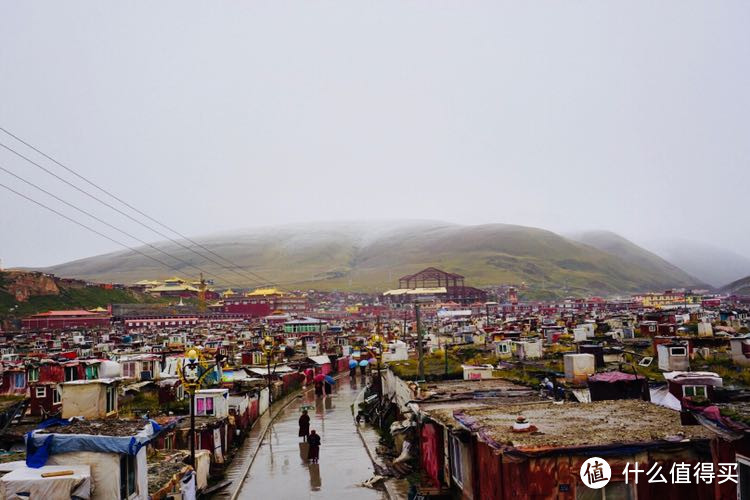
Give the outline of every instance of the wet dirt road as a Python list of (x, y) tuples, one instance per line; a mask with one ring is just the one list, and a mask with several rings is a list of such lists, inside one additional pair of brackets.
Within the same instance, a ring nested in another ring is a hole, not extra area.
[[(382, 492), (366, 488), (358, 485), (373, 475), (372, 463), (354, 426), (350, 406), (362, 388), (361, 380), (351, 381), (347, 376), (337, 381), (332, 396), (317, 399), (312, 391), (305, 393), (282, 412), (271, 426), (237, 497), (244, 500), (299, 499), (317, 498), (357, 500), (381, 500), (386, 497)], [(298, 420), (303, 405), (310, 406), (311, 428), (320, 434), (322, 439), (319, 464), (310, 464), (302, 457), (306, 455), (306, 447), (298, 436)]]

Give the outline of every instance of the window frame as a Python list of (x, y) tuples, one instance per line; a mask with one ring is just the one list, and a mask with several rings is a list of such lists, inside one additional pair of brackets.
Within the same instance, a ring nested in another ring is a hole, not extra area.
[[(669, 347), (669, 355), (672, 356), (676, 356), (683, 357), (687, 356), (687, 348), (683, 346), (677, 346), (673, 347)], [(675, 350), (680, 350), (683, 352), (680, 354), (675, 353)]]
[(578, 494), (583, 493), (587, 495), (586, 498), (590, 498), (591, 495), (595, 495), (597, 499), (603, 500), (607, 500), (607, 489), (616, 486), (625, 486), (630, 500), (635, 500), (638, 498), (637, 491), (633, 483), (626, 483), (623, 481), (611, 481), (606, 485), (599, 489), (591, 489), (582, 484), (578, 484), (576, 488), (576, 494), (575, 496), (577, 500), (581, 498)]
[[(35, 398), (38, 399), (42, 399), (47, 397), (47, 390), (46, 386), (36, 386), (35, 389)], [(40, 392), (41, 390), (41, 394), (40, 396)]]
[(745, 456), (740, 454), (736, 454), (737, 470), (737, 498), (739, 499), (743, 497), (741, 496), (743, 489), (743, 485), (746, 492), (750, 492), (750, 484), (744, 484), (742, 480), (742, 469), (743, 467), (747, 468), (750, 473), (750, 457)]
[[(39, 381), (40, 371), (38, 367), (31, 367), (28, 369), (27, 376), (27, 380), (29, 383), (33, 382), (37, 382)], [(32, 378), (32, 374), (34, 375)]]
[(127, 361), (122, 364), (122, 373), (124, 377), (131, 378), (135, 378), (136, 366), (136, 362), (132, 361)]
[(105, 391), (105, 413), (109, 414), (113, 413), (117, 411), (117, 388), (113, 385), (107, 385)]
[(459, 438), (454, 434), (450, 434), (450, 444), (449, 448), (450, 452), (450, 468), (451, 478), (459, 487), (463, 489), (464, 481), (463, 461), (462, 458), (463, 455), (462, 444)]
[(135, 455), (124, 454), (120, 456), (120, 500), (126, 500), (132, 498), (137, 494), (137, 463)]
[[(699, 398), (708, 399), (708, 387), (705, 385), (699, 385), (692, 384), (688, 385), (683, 385), (682, 387), (683, 397)], [(696, 393), (696, 389), (701, 389), (703, 393), (702, 397)], [(692, 394), (688, 394), (688, 389), (692, 390)]]

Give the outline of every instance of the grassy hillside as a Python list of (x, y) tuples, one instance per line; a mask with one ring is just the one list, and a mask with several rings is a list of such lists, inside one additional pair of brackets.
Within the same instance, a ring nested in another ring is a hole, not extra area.
[[(672, 266), (660, 268), (622, 259), (618, 256), (541, 229), (501, 224), (464, 226), (435, 222), (412, 222), (396, 224), (337, 223), (312, 225), (298, 225), (240, 231), (198, 239), (201, 244), (236, 262), (242, 267), (289, 287), (373, 291), (397, 287), (399, 276), (433, 266), (465, 275), (468, 283), (477, 286), (526, 283), (535, 294), (550, 295), (626, 292), (692, 284), (689, 276)], [(165, 278), (176, 272), (157, 268), (152, 261), (131, 252), (119, 252), (62, 264), (46, 270), (55, 274), (93, 280), (129, 283), (146, 278)], [(252, 280), (242, 278), (182, 248), (163, 243), (164, 249), (180, 258), (197, 264), (222, 278), (222, 284), (235, 287), (258, 285)], [(184, 276), (197, 276), (195, 269), (184, 268)]]
[(630, 265), (661, 275), (671, 275), (686, 283), (700, 284), (701, 280), (688, 274), (681, 269), (655, 254), (614, 233), (607, 231), (590, 231), (574, 236), (576, 240), (615, 256)]

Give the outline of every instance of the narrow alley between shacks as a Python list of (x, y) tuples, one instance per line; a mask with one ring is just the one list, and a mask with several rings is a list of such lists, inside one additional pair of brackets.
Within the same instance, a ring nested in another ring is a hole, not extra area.
[[(345, 377), (337, 381), (332, 395), (316, 398), (314, 391), (307, 391), (280, 413), (269, 429), (237, 497), (244, 500), (259, 499), (345, 498), (349, 500), (384, 498), (384, 493), (360, 485), (373, 475), (373, 466), (353, 421), (351, 406), (363, 387), (362, 379)], [(298, 435), (298, 421), (303, 407), (308, 408), (311, 419), (309, 427), (321, 435), (320, 458), (318, 464), (307, 463), (307, 446)]]

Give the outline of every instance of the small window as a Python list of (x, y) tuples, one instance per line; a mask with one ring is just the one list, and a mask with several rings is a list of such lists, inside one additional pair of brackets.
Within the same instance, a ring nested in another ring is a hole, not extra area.
[(622, 482), (611, 482), (601, 489), (592, 489), (582, 485), (576, 488), (576, 500), (608, 500), (612, 499), (623, 500), (632, 500), (636, 497), (634, 492), (633, 485)]
[(688, 397), (699, 399), (707, 399), (707, 390), (706, 386), (702, 385), (698, 386), (694, 385), (683, 385), (683, 396)]
[(53, 392), (53, 404), (57, 404), (61, 403), (61, 394), (60, 385), (56, 386)]
[(26, 386), (26, 373), (24, 372), (20, 372), (15, 374), (14, 379), (14, 384), (15, 388), (25, 388)]
[(117, 392), (115, 386), (107, 386), (106, 393), (106, 407), (105, 412), (108, 414), (113, 412), (117, 410)]
[(36, 387), (35, 390), (35, 396), (37, 399), (41, 399), (46, 398), (46, 387)]
[(687, 351), (685, 347), (671, 347), (670, 350), (670, 355), (673, 356), (683, 356), (683, 357), (687, 355)]
[(451, 435), (450, 451), (451, 455), (450, 460), (451, 475), (454, 481), (462, 488), (463, 484), (462, 450), (461, 441), (454, 435)]
[(133, 455), (121, 455), (120, 462), (120, 498), (124, 500), (129, 498), (136, 493), (136, 457)]
[(31, 382), (38, 382), (39, 378), (39, 368), (32, 368), (34, 367), (28, 369), (28, 381)]
[(128, 362), (123, 364), (123, 376), (126, 377), (131, 378), (135, 377), (135, 363), (133, 362)]

